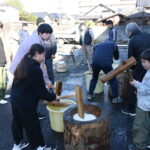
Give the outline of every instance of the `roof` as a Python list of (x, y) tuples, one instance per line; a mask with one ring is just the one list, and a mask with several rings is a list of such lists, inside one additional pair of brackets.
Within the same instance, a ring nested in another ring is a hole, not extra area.
[(150, 7), (150, 0), (137, 0), (136, 3), (136, 7)]
[(111, 15), (109, 16), (98, 20), (97, 22), (102, 22), (109, 19), (114, 17), (117, 16), (123, 17), (125, 15), (121, 14), (117, 13), (118, 14)]
[(150, 17), (150, 13), (149, 13), (142, 11), (140, 12), (138, 12), (129, 16), (128, 17), (128, 18), (132, 18), (145, 17)]
[(48, 16), (51, 20), (52, 19), (48, 13), (46, 12), (36, 12), (34, 13), (30, 13), (33, 15), (37, 17), (40, 17), (44, 19), (46, 17), (44, 16)]

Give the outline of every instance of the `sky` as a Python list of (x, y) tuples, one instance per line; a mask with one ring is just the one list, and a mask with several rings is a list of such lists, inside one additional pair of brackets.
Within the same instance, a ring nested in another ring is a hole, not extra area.
[(37, 12), (42, 11), (40, 12), (44, 11), (43, 12), (45, 11), (50, 12), (63, 12), (71, 14), (75, 14), (78, 10), (78, 0), (21, 0), (22, 4), (23, 4), (26, 11), (31, 12)]

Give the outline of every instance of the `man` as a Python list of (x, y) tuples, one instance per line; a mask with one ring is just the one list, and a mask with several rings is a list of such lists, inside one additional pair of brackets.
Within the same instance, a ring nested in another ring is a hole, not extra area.
[[(92, 68), (93, 72), (92, 79), (90, 83), (88, 99), (91, 100), (94, 98), (94, 93), (93, 95), (96, 86), (100, 71), (102, 70), (106, 74), (114, 69), (112, 67), (113, 59), (113, 55), (115, 59), (119, 59), (119, 53), (116, 45), (112, 38), (109, 38), (109, 39), (102, 43), (97, 45), (92, 49), (94, 49), (93, 60)], [(118, 98), (118, 87), (116, 78), (114, 78), (109, 81), (110, 87), (111, 85), (113, 99), (112, 100), (113, 103), (119, 103), (123, 101), (119, 96)]]
[(22, 25), (22, 29), (20, 30), (18, 34), (20, 39), (19, 38), (19, 42), (20, 44), (28, 38), (29, 38), (29, 34), (27, 28), (28, 28), (28, 24), (27, 23), (23, 23)]
[(80, 38), (79, 42), (82, 47), (84, 54), (85, 58), (84, 61), (85, 65), (87, 62), (88, 64), (89, 69), (91, 69), (92, 59), (93, 52), (92, 47), (94, 44), (94, 36), (93, 32), (91, 28), (87, 27), (85, 23), (81, 23), (80, 26)]
[[(146, 71), (142, 66), (141, 60), (140, 56), (143, 51), (149, 48), (150, 48), (150, 34), (146, 33), (141, 33), (139, 26), (136, 23), (132, 22), (128, 24), (127, 24), (126, 28), (126, 32), (130, 39), (128, 45), (128, 58), (133, 57), (131, 56), (135, 57), (136, 61), (137, 61), (136, 65), (132, 68), (133, 72), (133, 78), (138, 81), (141, 82), (146, 72)], [(136, 90), (135, 88), (131, 86), (130, 89), (129, 98), (126, 100), (125, 107), (121, 112), (128, 115), (133, 116), (135, 116), (135, 112), (137, 99), (136, 94)]]
[(1, 21), (0, 24), (0, 104), (5, 104), (8, 102), (3, 99), (5, 95), (6, 85), (6, 68), (5, 70), (6, 62), (6, 58), (5, 54), (4, 47), (2, 39), (2, 35), (1, 34), (2, 34), (3, 24)]
[[(34, 34), (31, 36), (21, 44), (11, 65), (9, 70), (13, 75), (15, 71), (22, 58), (29, 52), (31, 46), (36, 43), (41, 44), (43, 47), (45, 43), (43, 42), (49, 40), (51, 35), (53, 31), (52, 27), (50, 25), (46, 24), (42, 24), (38, 27), (37, 32), (38, 30), (38, 34)], [(46, 71), (44, 64), (45, 66), (45, 62), (44, 61), (41, 65), (41, 68), (43, 72), (43, 75), (45, 82), (49, 89), (52, 88), (53, 88), (53, 86), (51, 82), (48, 77), (47, 70)], [(43, 119), (45, 118), (42, 114), (41, 116), (40, 114), (39, 119)]]
[[(44, 41), (44, 46), (46, 50), (45, 60), (46, 68), (47, 68), (48, 76), (53, 85), (54, 85), (54, 80), (53, 65), (53, 59), (55, 59), (55, 55), (57, 51), (57, 41), (53, 33), (52, 32), (50, 39), (46, 41)], [(38, 19), (37, 17), (37, 20), (36, 25), (38, 26), (44, 23), (45, 23), (44, 19), (39, 17)], [(37, 34), (37, 30), (36, 32), (35, 30), (33, 34)]]
[(108, 28), (108, 37), (113, 39), (114, 42), (117, 42), (117, 32), (116, 28), (114, 28), (112, 20), (108, 20), (107, 19), (106, 24)]

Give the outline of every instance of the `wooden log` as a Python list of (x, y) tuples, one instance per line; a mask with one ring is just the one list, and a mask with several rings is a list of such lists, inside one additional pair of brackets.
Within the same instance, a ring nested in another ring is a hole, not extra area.
[(78, 115), (82, 118), (84, 118), (84, 108), (83, 101), (82, 88), (79, 86), (77, 86), (76, 89), (76, 97), (78, 109)]
[(123, 63), (115, 69), (110, 72), (104, 76), (101, 80), (103, 83), (107, 82), (119, 74), (123, 72), (128, 69), (134, 65), (135, 65), (136, 61), (134, 57), (129, 58), (128, 60), (125, 60), (127, 61)]
[(55, 92), (57, 96), (60, 96), (62, 91), (62, 81), (56, 81), (56, 85)]
[(110, 150), (109, 137), (109, 124), (107, 111), (102, 110), (100, 104), (94, 103), (90, 104), (91, 105), (88, 104), (84, 105), (86, 114), (87, 113), (90, 113), (96, 116), (97, 118), (96, 120), (85, 122), (76, 121), (73, 119), (73, 115), (77, 113), (77, 106), (75, 105), (68, 109), (64, 114), (64, 124), (65, 128), (64, 135), (64, 140), (65, 150)]

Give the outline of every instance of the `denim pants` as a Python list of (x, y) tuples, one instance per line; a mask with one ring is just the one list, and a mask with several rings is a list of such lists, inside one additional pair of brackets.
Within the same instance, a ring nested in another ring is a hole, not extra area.
[[(101, 70), (104, 71), (105, 75), (106, 74), (113, 70), (112, 65), (106, 66), (99, 65), (95, 64), (92, 64), (92, 68), (93, 72), (92, 78), (90, 84), (89, 90), (89, 94), (93, 94), (98, 80), (99, 74)], [(110, 80), (109, 83), (111, 87), (113, 99), (114, 98), (118, 97), (118, 86), (116, 78), (114, 78)]]

